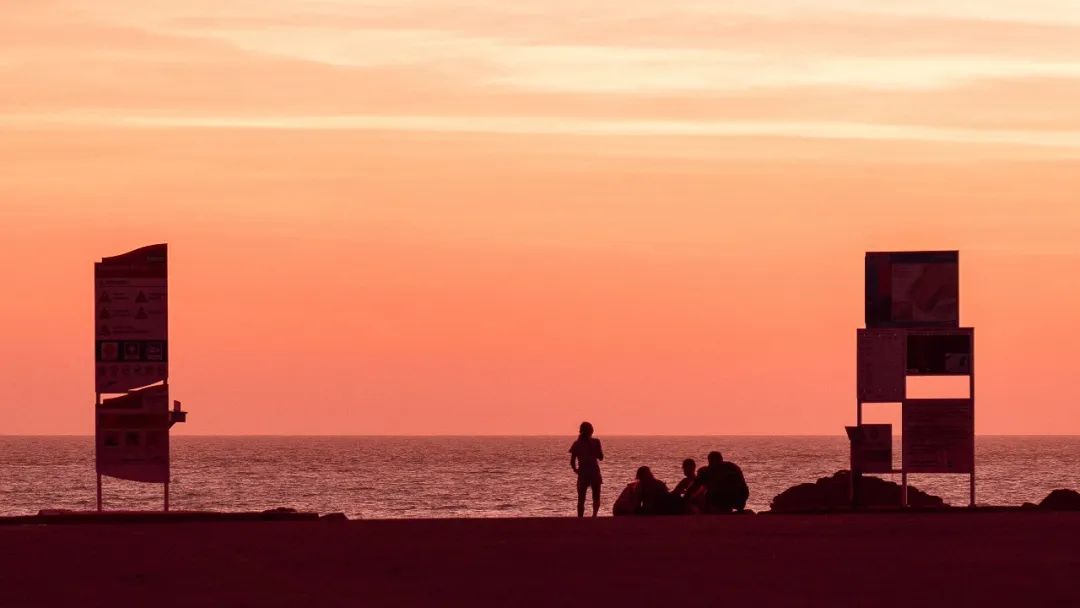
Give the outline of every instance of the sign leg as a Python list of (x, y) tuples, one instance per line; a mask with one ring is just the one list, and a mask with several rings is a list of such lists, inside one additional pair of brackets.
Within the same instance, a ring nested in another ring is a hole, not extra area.
[(975, 474), (973, 469), (970, 475), (970, 507), (974, 508), (976, 505), (976, 493)]
[(167, 512), (169, 511), (169, 483), (167, 480), (164, 484), (164, 511)]
[(902, 470), (901, 477), (902, 481), (901, 488), (901, 506), (906, 508), (908, 505), (908, 493), (907, 472)]
[(100, 512), (102, 511), (102, 479), (101, 474), (97, 474), (96, 489), (96, 501), (97, 511)]

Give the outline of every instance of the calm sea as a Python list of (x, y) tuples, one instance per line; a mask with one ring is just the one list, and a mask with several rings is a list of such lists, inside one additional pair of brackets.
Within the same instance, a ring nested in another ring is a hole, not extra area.
[[(574, 480), (567, 451), (574, 437), (177, 437), (173, 439), (172, 508), (192, 510), (258, 510), (281, 507), (320, 512), (343, 512), (351, 517), (382, 518), (565, 516), (574, 514)], [(718, 449), (743, 468), (751, 488), (750, 508), (766, 510), (772, 497), (793, 484), (813, 481), (847, 466), (847, 442), (843, 437), (602, 437), (606, 454), (602, 514), (608, 514), (614, 497), (641, 464), (649, 465), (657, 476), (672, 485), (678, 481), (681, 459), (692, 456), (701, 462), (709, 450)], [(88, 437), (0, 437), (0, 514), (30, 514), (44, 508), (93, 509), (95, 493), (92, 440)], [(1010, 506), (1039, 500), (1054, 488), (1080, 488), (1080, 437), (980, 437), (977, 441), (978, 503)], [(104, 490), (107, 509), (160, 509), (161, 486), (105, 479)], [(912, 484), (943, 497), (951, 504), (967, 505), (967, 476), (912, 476)]]

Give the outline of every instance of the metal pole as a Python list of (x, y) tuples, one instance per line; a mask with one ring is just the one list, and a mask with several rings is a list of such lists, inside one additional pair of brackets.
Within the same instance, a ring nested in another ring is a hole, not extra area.
[[(855, 459), (853, 447), (849, 438), (849, 452), (851, 452), (849, 458), (850, 482), (849, 495), (852, 509), (860, 506), (860, 480), (855, 465)], [(862, 423), (862, 402), (858, 387), (859, 382), (858, 377), (862, 372), (858, 341), (859, 332), (857, 329), (856, 360), (856, 367), (857, 379), (856, 383), (857, 425), (861, 427)]]
[(901, 499), (901, 506), (906, 508), (908, 505), (908, 491), (907, 474), (906, 470), (902, 469), (901, 476), (902, 476)]
[(969, 382), (969, 398), (971, 402), (972, 420), (972, 443), (971, 447), (972, 461), (972, 467), (970, 475), (970, 507), (974, 508), (976, 505), (976, 484), (975, 461), (975, 429), (974, 429), (975, 393), (975, 332), (973, 327), (971, 331)]
[(169, 483), (167, 480), (164, 484), (164, 511), (167, 512), (169, 511)]
[[(102, 477), (100, 472), (96, 471), (96, 503), (97, 511), (100, 512), (103, 510), (102, 490)], [(97, 469), (97, 442), (98, 408), (102, 403), (102, 394), (96, 391), (96, 402), (94, 414), (95, 434), (95, 469)]]

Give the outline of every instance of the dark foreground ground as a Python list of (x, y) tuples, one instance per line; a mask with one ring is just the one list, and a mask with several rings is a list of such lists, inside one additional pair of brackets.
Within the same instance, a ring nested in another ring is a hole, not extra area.
[(583, 520), (566, 519), (93, 524), (0, 526), (0, 607), (42, 606), (185, 606), (681, 606), (1080, 606), (1080, 513), (990, 513), (754, 516)]

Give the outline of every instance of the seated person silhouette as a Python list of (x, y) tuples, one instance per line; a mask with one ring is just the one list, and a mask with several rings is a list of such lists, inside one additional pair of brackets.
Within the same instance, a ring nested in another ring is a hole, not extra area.
[(643, 466), (637, 470), (635, 481), (628, 484), (616, 501), (613, 507), (613, 514), (618, 516), (623, 515), (660, 515), (673, 513), (672, 498), (665, 483), (655, 478), (649, 467)]
[(672, 492), (673, 495), (685, 499), (687, 491), (693, 483), (696, 477), (696, 462), (691, 458), (686, 458), (682, 464), (682, 469), (684, 477), (676, 486)]
[(700, 489), (704, 489), (704, 513), (743, 512), (750, 493), (741, 469), (734, 463), (725, 461), (721, 453), (716, 450), (708, 454), (708, 465), (699, 470), (696, 478), (687, 491), (687, 495), (694, 496)]
[(697, 477), (696, 464), (695, 459), (688, 458), (683, 461), (682, 466), (684, 477), (677, 485), (671, 494), (673, 507), (677, 507), (679, 513), (688, 514), (695, 514), (705, 512), (705, 488), (700, 486), (693, 493), (689, 492)]
[(665, 483), (655, 478), (649, 467), (643, 466), (638, 469), (636, 476), (640, 490), (640, 500), (638, 513), (644, 515), (657, 515), (670, 513), (671, 507), (669, 491)]

